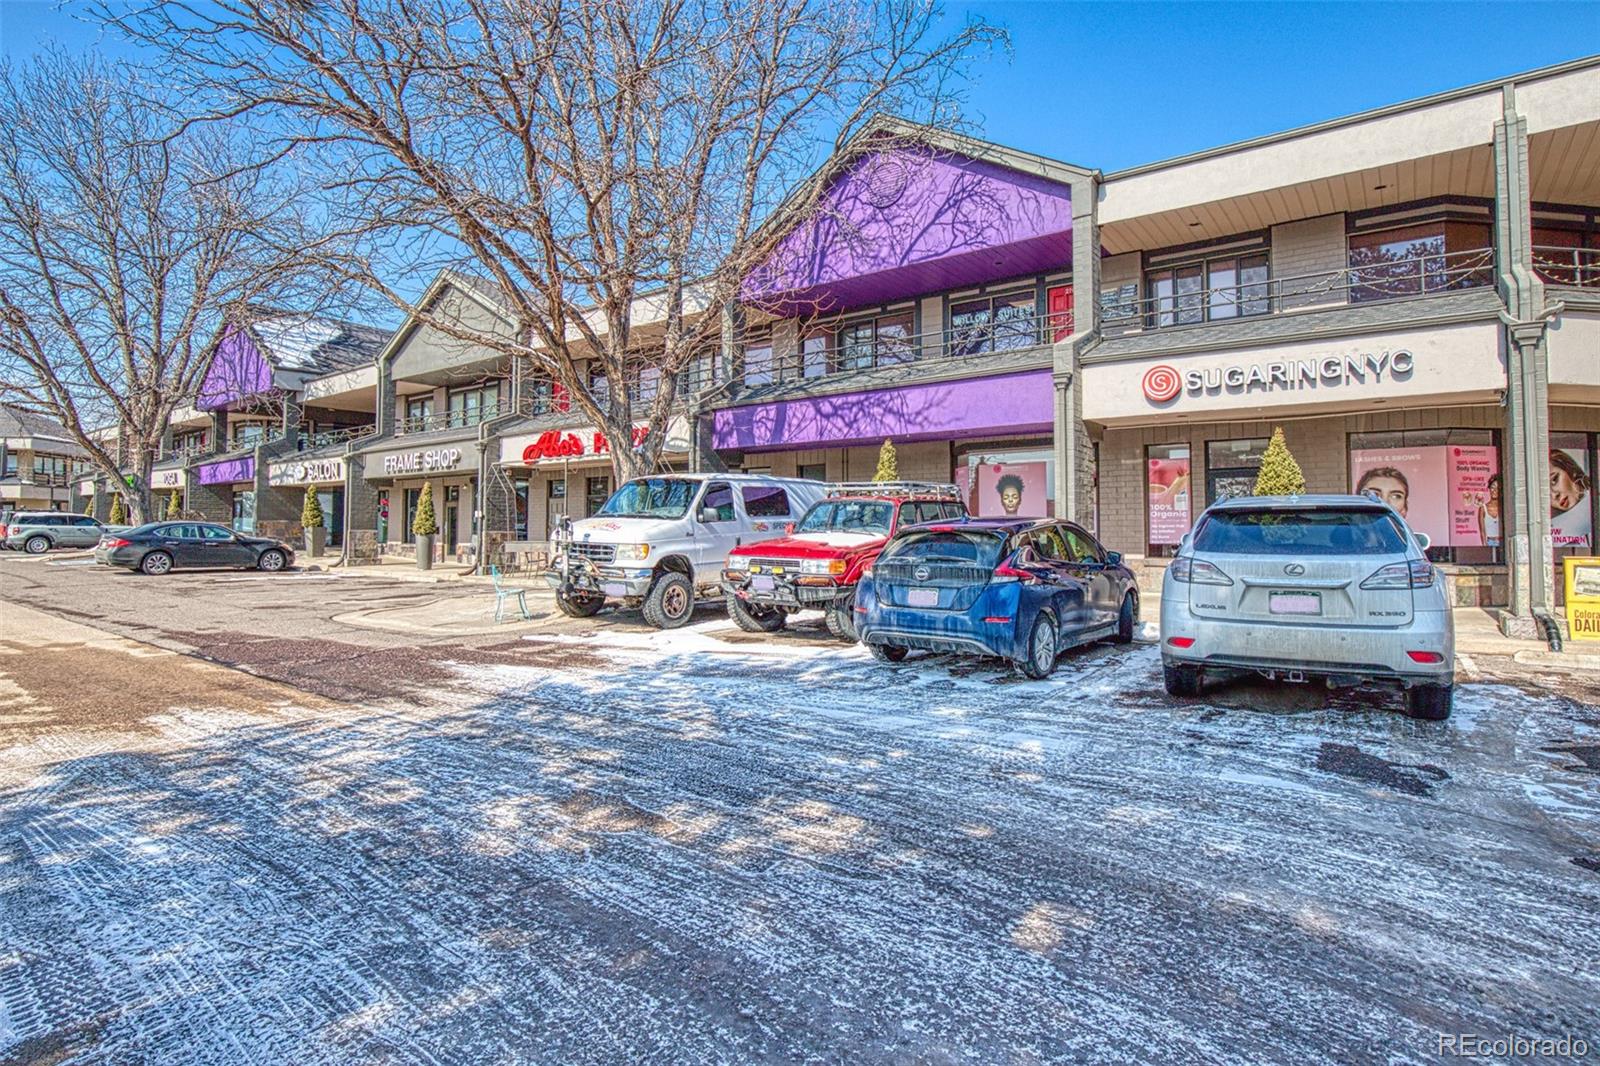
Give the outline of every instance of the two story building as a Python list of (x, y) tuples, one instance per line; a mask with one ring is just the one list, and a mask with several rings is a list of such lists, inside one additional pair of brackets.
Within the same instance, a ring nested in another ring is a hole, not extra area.
[(47, 417), (6, 404), (0, 404), (0, 508), (7, 512), (37, 510), (69, 510), (81, 505), (81, 499), (74, 500), (73, 487), (86, 467), (86, 452), (59, 423)]
[(1266, 440), (1281, 426), (1314, 491), (1381, 493), (1432, 539), (1431, 555), (1453, 573), (1458, 602), (1505, 606), (1507, 629), (1530, 633), (1533, 614), (1555, 608), (1557, 557), (1593, 548), (1600, 363), (1600, 59), (1590, 59), (1112, 174), (897, 122), (876, 123), (835, 162), (819, 208), (796, 220), (771, 260), (750, 275), (728, 330), (734, 377), (727, 402), (703, 419), (707, 463), (832, 479), (870, 477), (880, 441), (894, 439), (904, 476), (960, 482), (975, 513), (1060, 514), (1082, 521), (1137, 565), (1149, 589), (1193, 520), (1210, 501), (1251, 490)]

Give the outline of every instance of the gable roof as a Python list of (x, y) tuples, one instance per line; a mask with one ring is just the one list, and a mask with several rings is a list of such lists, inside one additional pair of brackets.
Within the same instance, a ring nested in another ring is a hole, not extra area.
[(372, 363), (395, 331), (312, 314), (268, 310), (253, 315), (247, 327), (263, 356), (275, 369), (297, 374), (316, 375), (352, 369)]
[(44, 415), (32, 412), (7, 404), (0, 403), (0, 438), (36, 437), (72, 443), (72, 436), (61, 423)]

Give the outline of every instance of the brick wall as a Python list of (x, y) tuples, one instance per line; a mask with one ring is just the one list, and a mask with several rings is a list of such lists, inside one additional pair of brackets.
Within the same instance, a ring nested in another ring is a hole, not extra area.
[(1271, 233), (1271, 273), (1274, 278), (1292, 278), (1287, 287), (1290, 292), (1307, 289), (1324, 290), (1303, 295), (1286, 295), (1278, 301), (1277, 310), (1284, 310), (1344, 304), (1345, 292), (1333, 286), (1335, 274), (1347, 265), (1345, 218), (1343, 212), (1273, 226)]

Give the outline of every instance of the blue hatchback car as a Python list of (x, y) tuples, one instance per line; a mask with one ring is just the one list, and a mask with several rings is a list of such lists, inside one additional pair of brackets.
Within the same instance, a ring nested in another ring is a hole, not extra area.
[(1136, 580), (1117, 552), (1107, 552), (1091, 534), (1072, 522), (1050, 519), (976, 519), (905, 527), (888, 544), (857, 587), (855, 611), (860, 638), (879, 661), (900, 662), (910, 649), (965, 653), (1009, 659), (1030, 679), (1047, 677), (1063, 649), (1102, 639), (1130, 643), (1140, 616)]

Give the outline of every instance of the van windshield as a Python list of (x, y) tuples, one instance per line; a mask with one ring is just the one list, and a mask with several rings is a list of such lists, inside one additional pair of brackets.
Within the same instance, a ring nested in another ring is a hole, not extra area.
[(687, 513), (701, 482), (676, 478), (658, 477), (632, 480), (621, 485), (597, 512), (597, 516), (669, 519), (681, 518)]
[(840, 532), (887, 535), (892, 524), (895, 505), (886, 502), (851, 500), (820, 502), (808, 512), (797, 528), (800, 533)]
[(1196, 532), (1193, 544), (1196, 553), (1227, 554), (1305, 555), (1404, 554), (1407, 548), (1400, 529), (1389, 513), (1373, 510), (1336, 509), (1322, 510), (1279, 510), (1229, 510), (1216, 512), (1206, 517)]

